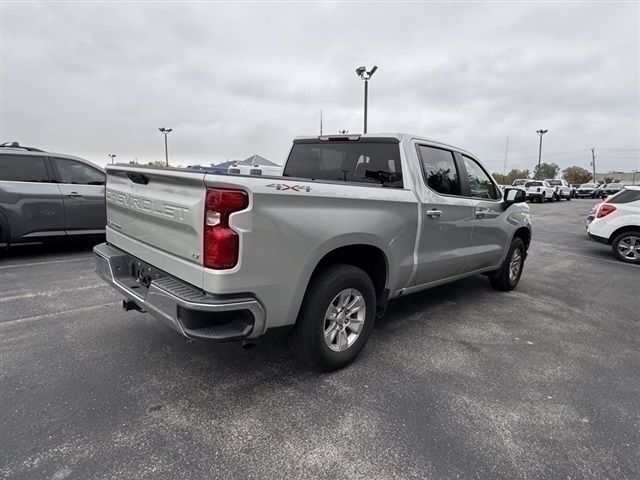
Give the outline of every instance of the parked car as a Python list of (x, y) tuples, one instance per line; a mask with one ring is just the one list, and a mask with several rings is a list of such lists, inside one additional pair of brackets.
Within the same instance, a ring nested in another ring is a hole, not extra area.
[(300, 137), (295, 139), (281, 176), (220, 175), (129, 165), (107, 166), (107, 242), (94, 248), (98, 274), (125, 297), (124, 309), (147, 310), (190, 339), (211, 341), (238, 340), (252, 341), (274, 328), (289, 327), (292, 350), (315, 370), (332, 370), (351, 362), (366, 343), (376, 317), (383, 316), (388, 300), (480, 273), (487, 274), (494, 289), (512, 290), (521, 276), (531, 236), (528, 205), (521, 189), (507, 189), (503, 196), (492, 177), (473, 155), (456, 147), (405, 134)]
[(521, 187), (523, 188), (525, 183), (529, 181), (531, 179), (517, 179), (512, 182), (512, 186), (515, 187)]
[(598, 187), (598, 183), (585, 183), (580, 185), (576, 191), (576, 198), (596, 198), (596, 190)]
[(640, 186), (627, 186), (621, 191), (594, 207), (594, 217), (591, 221), (587, 220), (587, 232), (590, 238), (603, 244), (610, 245), (614, 254), (619, 260), (629, 263), (640, 264)]
[(575, 198), (576, 196), (576, 192), (577, 186), (572, 184), (570, 184), (571, 192), (571, 198)]
[(572, 196), (572, 191), (571, 187), (566, 180), (562, 179), (547, 179), (546, 181), (553, 187), (555, 188), (555, 199), (559, 200), (563, 198), (567, 200), (567, 201), (571, 200)]
[(601, 195), (603, 199), (609, 196), (614, 195), (619, 192), (624, 188), (624, 184), (620, 183), (611, 183), (602, 187)]
[(526, 199), (529, 201), (537, 201), (542, 202), (546, 201), (553, 202), (556, 198), (556, 190), (546, 180), (529, 180), (523, 186), (526, 193)]
[(14, 143), (0, 145), (0, 243), (6, 245), (18, 243), (50, 240), (55, 238), (105, 234), (106, 221), (105, 200), (105, 173), (101, 168), (86, 160), (74, 156), (47, 152), (31, 147), (25, 147)]

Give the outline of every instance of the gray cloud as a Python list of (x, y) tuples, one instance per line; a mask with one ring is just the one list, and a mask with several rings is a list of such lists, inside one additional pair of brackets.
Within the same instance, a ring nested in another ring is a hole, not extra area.
[(206, 163), (242, 158), (257, 153), (281, 163), (293, 136), (318, 133), (319, 109), (325, 112), (325, 130), (362, 131), (362, 84), (353, 71), (360, 64), (380, 65), (370, 87), (370, 131), (408, 131), (452, 143), (474, 152), (494, 171), (501, 171), (506, 137), (510, 138), (509, 166), (532, 168), (537, 154), (536, 128), (548, 128), (544, 151), (555, 155), (548, 157), (563, 166), (579, 163), (588, 168), (589, 147), (596, 145), (600, 170), (640, 168), (640, 6), (636, 3), (545, 3), (507, 4), (395, 3), (383, 4), (345, 3), (290, 4), (62, 2), (54, 3), (2, 3), (0, 138), (77, 154), (104, 165), (108, 153), (116, 152), (120, 160), (150, 161), (164, 157), (160, 125), (175, 128), (168, 140), (173, 163)]

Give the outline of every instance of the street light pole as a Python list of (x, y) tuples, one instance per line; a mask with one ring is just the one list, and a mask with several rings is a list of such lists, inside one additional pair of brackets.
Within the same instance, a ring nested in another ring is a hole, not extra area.
[(110, 157), (112, 165), (114, 162), (114, 158), (118, 155), (114, 154), (108, 154), (109, 158)]
[(369, 71), (366, 66), (362, 66), (356, 69), (356, 73), (364, 82), (364, 124), (363, 133), (367, 134), (367, 127), (368, 105), (368, 82), (377, 69), (379, 67), (373, 66)]
[(541, 163), (541, 159), (542, 139), (543, 135), (547, 133), (549, 129), (539, 129), (535, 131), (539, 136), (540, 137), (539, 144), (539, 152), (538, 165), (538, 169), (536, 177), (540, 175)]
[(164, 134), (165, 152), (165, 156), (166, 164), (167, 168), (169, 166), (168, 159), (168, 147), (167, 138), (168, 134), (172, 131), (172, 128), (166, 128), (163, 127), (159, 128), (159, 131)]

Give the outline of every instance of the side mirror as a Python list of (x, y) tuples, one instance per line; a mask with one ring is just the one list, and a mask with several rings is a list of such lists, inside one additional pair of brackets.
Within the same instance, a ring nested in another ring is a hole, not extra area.
[(516, 188), (506, 188), (504, 192), (503, 200), (506, 207), (507, 206), (517, 203), (522, 203), (526, 201), (526, 193), (524, 190)]

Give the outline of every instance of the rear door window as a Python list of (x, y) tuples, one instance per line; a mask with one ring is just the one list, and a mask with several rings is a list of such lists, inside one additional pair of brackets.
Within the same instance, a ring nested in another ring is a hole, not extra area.
[(399, 143), (393, 143), (349, 141), (320, 141), (305, 143), (294, 143), (283, 173), (284, 177), (296, 177), (322, 180), (378, 184), (386, 186), (402, 188), (403, 184), (399, 147)]
[(58, 179), (60, 183), (94, 185), (103, 185), (105, 182), (105, 174), (102, 172), (83, 163), (68, 159), (54, 158), (54, 162), (58, 173)]
[(448, 150), (421, 145), (417, 145), (421, 162), (423, 169), (424, 180), (431, 189), (441, 194), (454, 195), (461, 195), (460, 180), (459, 174), (454, 159), (453, 153)]
[(46, 166), (44, 157), (21, 155), (0, 155), (0, 180), (9, 181), (36, 182), (48, 182), (50, 181)]

